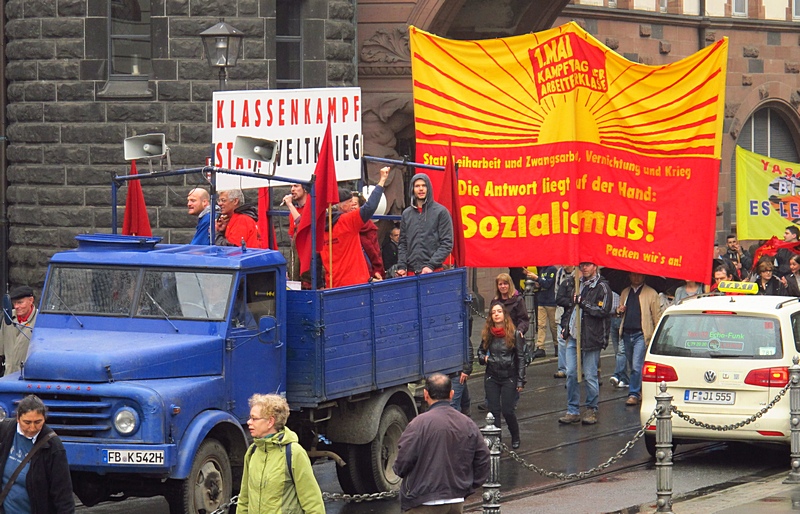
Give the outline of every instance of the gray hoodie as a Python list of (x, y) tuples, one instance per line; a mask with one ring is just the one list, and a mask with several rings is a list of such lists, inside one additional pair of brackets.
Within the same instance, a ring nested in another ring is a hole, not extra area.
[[(444, 261), (453, 249), (453, 226), (451, 216), (445, 207), (433, 200), (433, 191), (429, 177), (424, 172), (412, 176), (410, 191), (410, 204), (402, 213), (398, 254), (398, 269), (409, 270), (419, 274), (426, 265), (433, 270), (441, 268)], [(419, 179), (423, 179), (427, 186), (427, 195), (421, 209), (417, 208), (413, 185)]]

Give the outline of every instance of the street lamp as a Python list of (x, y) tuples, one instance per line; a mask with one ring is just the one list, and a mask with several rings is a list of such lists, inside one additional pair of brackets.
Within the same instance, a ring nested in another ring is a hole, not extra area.
[(209, 66), (219, 68), (219, 74), (220, 90), (226, 90), (227, 74), (226, 68), (235, 66), (241, 53), (242, 41), (244, 35), (241, 31), (221, 20), (220, 22), (201, 33), (200, 36), (203, 42)]

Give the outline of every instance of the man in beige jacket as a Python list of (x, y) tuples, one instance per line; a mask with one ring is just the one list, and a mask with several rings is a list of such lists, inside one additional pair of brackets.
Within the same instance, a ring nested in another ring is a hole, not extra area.
[(623, 315), (620, 327), (620, 334), (624, 345), (627, 362), (630, 369), (629, 380), (629, 395), (626, 401), (626, 405), (633, 406), (639, 405), (641, 398), (642, 370), (646, 349), (649, 344), (662, 313), (660, 300), (656, 291), (644, 283), (645, 278), (643, 274), (631, 272), (629, 276), (631, 285), (622, 292), (617, 312)]
[(13, 307), (13, 315), (8, 325), (4, 319), (0, 324), (0, 353), (5, 359), (4, 375), (8, 375), (21, 369), (22, 364), (26, 358), (34, 326), (38, 312), (34, 302), (34, 291), (28, 286), (18, 286), (11, 289), (9, 294)]

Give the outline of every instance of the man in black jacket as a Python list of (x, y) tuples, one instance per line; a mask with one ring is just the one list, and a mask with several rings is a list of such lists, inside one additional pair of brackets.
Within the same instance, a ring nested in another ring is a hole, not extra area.
[(442, 508), (442, 514), (462, 513), (464, 499), (473, 493), (488, 479), (490, 469), (489, 450), (477, 426), (471, 419), (450, 407), (449, 402), (452, 396), (451, 381), (446, 375), (436, 373), (427, 378), (423, 397), (429, 406), (429, 410), (409, 422), (398, 443), (398, 453), (393, 468), (394, 472), (403, 479), (400, 494), (402, 512), (410, 513), (421, 512), (431, 505), (451, 506), (449, 510)]
[[(601, 350), (607, 346), (610, 326), (610, 315), (612, 307), (612, 292), (608, 283), (598, 272), (597, 266), (591, 262), (580, 262), (581, 278), (579, 291), (573, 300), (575, 307), (570, 317), (567, 330), (568, 334), (566, 350), (567, 384), (568, 407), (567, 414), (559, 419), (559, 423), (568, 424), (582, 423), (588, 425), (596, 424), (599, 390), (598, 369)], [(578, 321), (580, 325), (581, 356), (586, 396), (586, 409), (582, 418), (580, 414), (580, 392), (578, 382), (577, 355), (577, 345)]]

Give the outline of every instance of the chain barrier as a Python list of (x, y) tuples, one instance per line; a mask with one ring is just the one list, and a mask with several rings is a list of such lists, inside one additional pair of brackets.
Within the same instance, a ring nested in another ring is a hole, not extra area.
[(638, 440), (642, 438), (647, 430), (653, 423), (659, 411), (658, 407), (653, 412), (650, 417), (634, 436), (620, 451), (603, 463), (595, 467), (585, 471), (570, 473), (564, 473), (548, 471), (533, 464), (528, 463), (515, 452), (509, 449), (506, 444), (501, 443), (502, 450), (508, 453), (512, 459), (528, 470), (533, 471), (544, 477), (552, 478), (564, 481), (586, 478), (601, 472), (609, 467), (627, 453), (634, 445)]
[(714, 425), (700, 421), (684, 413), (674, 406), (671, 406), (671, 410), (679, 417), (690, 424), (698, 427), (715, 431), (725, 431), (734, 430), (742, 427), (754, 422), (765, 414), (779, 402), (791, 387), (791, 381), (789, 381), (778, 393), (768, 405), (755, 414), (744, 420), (737, 423), (726, 425)]
[(399, 491), (383, 491), (383, 492), (367, 494), (359, 494), (351, 495), (340, 493), (333, 493), (323, 492), (322, 495), (324, 501), (341, 501), (358, 503), (399, 497)]
[(476, 315), (481, 318), (485, 320), (486, 319), (488, 319), (488, 316), (482, 312), (480, 312), (474, 307), (472, 303), (469, 303), (470, 310)]
[(215, 510), (209, 514), (226, 514), (231, 506), (238, 504), (238, 495), (235, 495), (227, 502), (221, 505)]
[[(365, 494), (357, 494), (351, 495), (340, 493), (336, 493), (322, 492), (323, 501), (327, 502), (332, 501), (340, 501), (357, 503), (373, 501), (394, 498), (398, 497), (399, 491), (382, 491), (384, 492)], [(238, 495), (232, 497), (229, 501), (221, 505), (215, 510), (209, 514), (226, 514), (231, 506), (238, 504)]]

